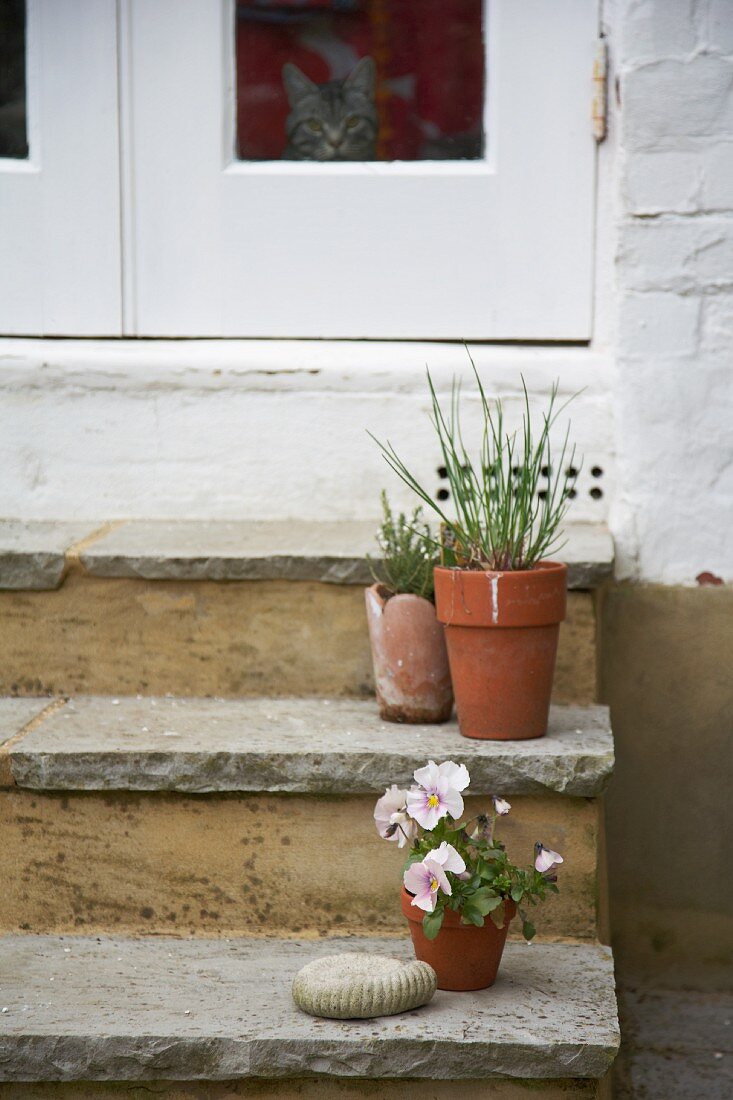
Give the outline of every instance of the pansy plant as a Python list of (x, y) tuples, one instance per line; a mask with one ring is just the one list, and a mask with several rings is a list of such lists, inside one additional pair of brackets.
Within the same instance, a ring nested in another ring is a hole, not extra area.
[(414, 785), (407, 790), (392, 785), (377, 802), (374, 813), (375, 823), (380, 836), (410, 849), (403, 876), (405, 888), (412, 896), (412, 905), (424, 911), (423, 930), (428, 939), (434, 939), (440, 930), (446, 909), (459, 912), (463, 923), (483, 926), (487, 915), (500, 929), (505, 923), (505, 903), (510, 900), (517, 905), (525, 939), (530, 942), (536, 933), (525, 908), (544, 900), (548, 893), (558, 893), (556, 868), (563, 863), (563, 856), (539, 842), (535, 843), (534, 864), (529, 870), (518, 867), (510, 861), (503, 844), (495, 836), (496, 821), (510, 812), (511, 804), (499, 795), (491, 795), (485, 811), (461, 823), (464, 810), (463, 794), (471, 779), (465, 766), (448, 761), (438, 765), (432, 760), (414, 772)]

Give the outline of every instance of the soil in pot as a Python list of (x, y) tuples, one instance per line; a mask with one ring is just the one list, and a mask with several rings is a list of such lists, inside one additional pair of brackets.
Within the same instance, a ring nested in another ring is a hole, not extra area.
[(460, 732), (468, 738), (504, 740), (538, 738), (546, 733), (560, 625), (566, 613), (567, 566), (547, 560), (527, 570), (504, 572), (435, 567), (435, 587), (437, 618), (444, 624)]
[(418, 960), (429, 963), (436, 972), (439, 990), (466, 991), (488, 988), (495, 982), (505, 944), (510, 923), (516, 913), (516, 904), (509, 899), (505, 901), (505, 917), (503, 927), (498, 929), (491, 917), (487, 916), (482, 927), (461, 923), (460, 914), (446, 909), (441, 929), (434, 940), (427, 939), (422, 929), (423, 911), (412, 904), (412, 896), (403, 886), (401, 898), (402, 910), (408, 921), (415, 954)]
[(452, 711), (453, 695), (443, 626), (438, 622), (434, 605), (428, 600), (413, 594), (390, 594), (384, 585), (376, 584), (366, 590), (366, 607), (377, 697), (381, 717), (387, 721), (407, 723), (436, 723), (448, 721)]

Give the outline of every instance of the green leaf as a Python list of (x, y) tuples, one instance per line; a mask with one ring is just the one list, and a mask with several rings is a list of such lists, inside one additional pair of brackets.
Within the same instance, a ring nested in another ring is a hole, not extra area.
[(522, 926), (522, 933), (526, 941), (531, 941), (536, 933), (536, 928), (530, 920), (524, 918)]
[(428, 940), (434, 940), (437, 936), (443, 923), (444, 915), (444, 911), (442, 908), (436, 910), (431, 913), (425, 913), (423, 920), (423, 932)]
[[(501, 400), (489, 401), (467, 345), (477, 387), (483, 422), (482, 444), (473, 459), (466, 451), (461, 430), (461, 383), (454, 379), (449, 399), (441, 403), (429, 372), (427, 377), (431, 410), (430, 419), (445, 468), (455, 519), (449, 519), (430, 490), (421, 484), (389, 443), (376, 441), (388, 466), (416, 493), (422, 504), (433, 510), (444, 525), (440, 543), (450, 542), (452, 551), (438, 545), (424, 529), (418, 512), (411, 522), (385, 509), (384, 537), (387, 543), (393, 542), (396, 550), (392, 563), (395, 572), (406, 572), (412, 581), (411, 568), (404, 568), (404, 558), (410, 563), (422, 537), (429, 556), (441, 548), (444, 563), (476, 568), (485, 564), (494, 569), (526, 569), (559, 547), (561, 524), (573, 495), (578, 463), (569, 442), (570, 425), (559, 435), (557, 450), (550, 438), (553, 427), (568, 404), (558, 400), (559, 383), (553, 384), (545, 411), (534, 420), (525, 381), (521, 430), (506, 431)], [(542, 502), (537, 496), (542, 483)]]
[(461, 918), (464, 923), (471, 924), (480, 927), (484, 926), (484, 917), (479, 908), (469, 903), (463, 906), (461, 913)]
[(502, 900), (500, 896), (493, 894), (487, 887), (483, 887), (470, 896), (469, 903), (477, 908), (482, 915), (488, 915), (501, 904)]
[(511, 893), (511, 897), (514, 902), (518, 903), (521, 901), (525, 891), (523, 886), (517, 885), (513, 887)]
[(413, 864), (417, 862), (421, 862), (424, 857), (422, 853), (418, 850), (412, 850), (408, 856), (403, 869), (405, 871)]
[(501, 930), (503, 928), (505, 921), (505, 906), (502, 904), (490, 913), (491, 918), (496, 927)]

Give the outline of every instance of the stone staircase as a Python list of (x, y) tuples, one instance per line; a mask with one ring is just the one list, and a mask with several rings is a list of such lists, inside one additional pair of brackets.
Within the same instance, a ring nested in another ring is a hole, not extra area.
[[(367, 530), (310, 527), (294, 549), (292, 526), (133, 524), (89, 530), (17, 524), (0, 531), (3, 697), (0, 714), (0, 1099), (162, 1097), (184, 1100), (284, 1097), (448, 1098), (607, 1097), (618, 1032), (611, 951), (607, 946), (601, 795), (614, 767), (608, 712), (595, 704), (593, 606), (611, 561), (603, 533), (585, 531), (571, 539), (571, 608), (548, 737), (532, 742), (478, 743), (461, 739), (456, 726), (411, 727), (382, 724), (371, 697), (362, 590)], [(536, 838), (565, 854), (560, 893), (538, 911), (539, 939), (530, 947), (513, 937), (495, 988), (474, 994), (439, 993), (427, 1008), (398, 1018), (344, 1023), (310, 1019), (292, 1006), (289, 982), (302, 964), (318, 954), (365, 949), (410, 956), (397, 896), (403, 854), (378, 839), (371, 820), (374, 798), (390, 781), (404, 782), (427, 757), (464, 762), (472, 774), (470, 807), (495, 790), (511, 798), (514, 811), (501, 827), (511, 856), (528, 863)]]

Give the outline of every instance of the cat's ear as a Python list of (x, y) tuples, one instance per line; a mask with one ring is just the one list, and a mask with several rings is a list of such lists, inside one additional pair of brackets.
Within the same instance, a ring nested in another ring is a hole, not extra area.
[(374, 97), (376, 76), (376, 68), (374, 60), (368, 56), (361, 58), (345, 81), (345, 85), (349, 90), (358, 92), (370, 99)]
[(282, 72), (283, 82), (288, 98), (291, 107), (295, 107), (298, 102), (305, 96), (317, 91), (318, 86), (314, 83), (293, 63), (289, 62), (284, 64)]

